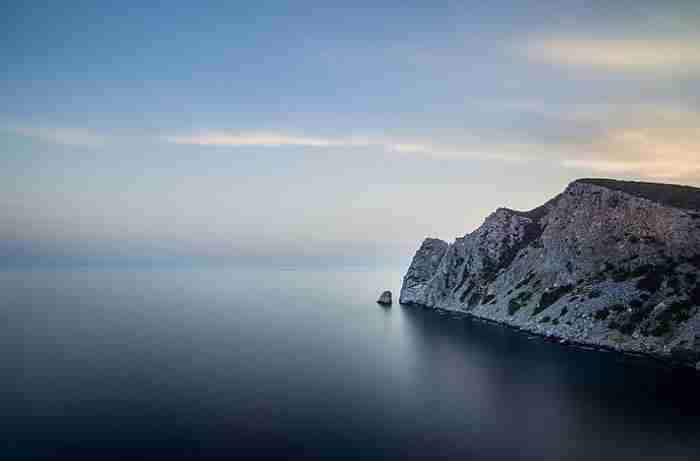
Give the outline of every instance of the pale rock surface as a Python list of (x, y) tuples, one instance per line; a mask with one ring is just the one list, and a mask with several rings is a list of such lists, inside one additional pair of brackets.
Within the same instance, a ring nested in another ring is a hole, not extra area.
[(523, 212), (500, 208), (490, 215), (479, 228), (450, 244), (439, 239), (427, 238), (416, 253), (403, 281), (399, 302), (462, 312), (568, 342), (646, 354), (700, 368), (700, 189), (658, 184), (591, 179), (573, 181), (562, 193), (537, 209)]

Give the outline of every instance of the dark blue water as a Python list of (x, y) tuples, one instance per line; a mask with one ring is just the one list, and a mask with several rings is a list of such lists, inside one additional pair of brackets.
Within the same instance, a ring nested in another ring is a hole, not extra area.
[(0, 271), (0, 459), (187, 459), (206, 458), (351, 459), (572, 460), (691, 460), (700, 458), (700, 379), (695, 374), (668, 370), (611, 354), (573, 350), (495, 326), (432, 311), (404, 307), (381, 308), (374, 302), (381, 289), (399, 290), (401, 270), (242, 270), (226, 268), (180, 269), (21, 269)]

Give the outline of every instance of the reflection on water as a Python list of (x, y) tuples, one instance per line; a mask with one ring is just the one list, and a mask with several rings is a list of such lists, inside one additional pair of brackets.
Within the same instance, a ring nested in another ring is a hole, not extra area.
[(138, 459), (159, 456), (184, 459), (195, 457), (349, 458), (570, 459), (689, 460), (699, 453), (700, 380), (696, 374), (662, 369), (645, 361), (604, 353), (580, 351), (540, 341), (498, 326), (473, 321), (454, 314), (397, 306), (382, 308), (374, 302), (384, 288), (398, 293), (402, 270), (245, 270), (225, 268), (112, 269), (8, 270), (0, 272), (1, 364), (0, 401), (3, 458)]

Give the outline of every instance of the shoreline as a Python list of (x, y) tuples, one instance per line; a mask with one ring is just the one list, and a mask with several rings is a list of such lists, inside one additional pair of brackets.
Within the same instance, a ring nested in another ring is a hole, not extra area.
[(661, 368), (665, 368), (672, 371), (685, 371), (700, 375), (700, 370), (692, 363), (675, 360), (670, 357), (644, 352), (627, 350), (599, 344), (582, 342), (552, 334), (547, 334), (510, 324), (506, 322), (478, 316), (470, 312), (460, 310), (431, 307), (412, 302), (406, 303), (398, 302), (399, 306), (406, 308), (419, 308), (425, 310), (441, 311), (452, 313), (457, 313), (466, 317), (471, 321), (481, 322), (496, 326), (507, 328), (516, 332), (530, 335), (540, 338), (545, 342), (552, 343), (562, 346), (584, 351), (613, 353), (623, 357), (630, 358), (641, 359)]

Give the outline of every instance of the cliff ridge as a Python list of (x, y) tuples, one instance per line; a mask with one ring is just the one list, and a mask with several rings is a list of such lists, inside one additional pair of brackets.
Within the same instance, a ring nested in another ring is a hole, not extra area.
[(460, 311), (532, 332), (581, 344), (647, 354), (700, 368), (700, 188), (599, 179), (582, 179), (573, 182), (560, 194), (535, 210), (524, 212), (500, 208), (488, 216), (480, 227), (450, 244), (439, 239), (426, 239), (417, 252), (404, 278), (399, 303)]

